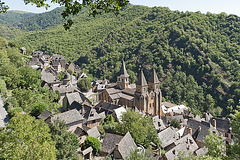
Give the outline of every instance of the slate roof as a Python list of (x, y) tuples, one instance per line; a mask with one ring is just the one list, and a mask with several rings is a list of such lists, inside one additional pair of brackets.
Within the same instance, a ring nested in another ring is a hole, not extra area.
[(178, 105), (168, 102), (162, 102), (162, 106), (163, 105), (167, 108), (169, 108), (177, 106)]
[(44, 120), (45, 121), (48, 117), (53, 115), (52, 112), (51, 112), (47, 110), (43, 111), (38, 117), (40, 119)]
[(127, 72), (125, 65), (125, 63), (126, 62), (122, 61), (122, 64), (119, 75), (123, 75), (125, 77), (129, 77), (128, 73)]
[(109, 97), (113, 100), (121, 98), (120, 97), (120, 93), (115, 93), (117, 94), (110, 94)]
[(167, 152), (165, 154), (166, 159), (169, 160), (173, 160), (177, 158), (177, 156), (180, 152), (187, 156), (190, 154), (194, 153), (198, 148), (198, 146), (192, 138), (191, 135), (187, 134), (189, 135), (187, 135), (175, 142), (175, 144), (176, 146)]
[(100, 134), (97, 127), (96, 126), (88, 130), (87, 131), (88, 136), (98, 138), (100, 137)]
[(188, 124), (185, 129), (184, 134), (185, 135), (189, 134), (187, 133), (187, 129), (188, 127), (192, 128), (192, 135), (194, 139), (203, 143), (204, 140), (206, 136), (210, 134), (209, 129), (212, 131), (216, 132), (214, 133), (218, 133), (218, 132), (210, 123), (203, 121), (199, 122), (199, 121), (193, 119), (189, 119), (188, 122)]
[(0, 127), (5, 127), (5, 122), (6, 124), (9, 120), (9, 116), (4, 107), (4, 103), (1, 97), (1, 94), (0, 97)]
[(179, 138), (179, 136), (176, 132), (178, 131), (178, 129), (173, 127), (169, 127), (164, 130), (158, 133), (158, 137), (162, 143), (161, 146), (164, 148), (171, 144), (172, 143)]
[(81, 104), (83, 101), (83, 100), (78, 92), (73, 92), (75, 93), (68, 93), (67, 92), (66, 97), (70, 105), (75, 101)]
[(24, 51), (26, 51), (26, 48), (24, 47), (19, 48)]
[(60, 93), (68, 93), (76, 91), (79, 91), (77, 88), (72, 85), (61, 85), (59, 86), (52, 86), (52, 90), (54, 91), (58, 90)]
[(106, 91), (109, 95), (119, 93), (123, 92), (122, 91), (118, 89), (112, 88), (108, 88), (110, 89), (106, 89)]
[(116, 146), (116, 144), (120, 144), (119, 143), (122, 139), (124, 137), (116, 134), (108, 133), (106, 133), (105, 137), (104, 137), (101, 149), (101, 152), (108, 153), (106, 154), (111, 154), (114, 150)]
[(149, 82), (155, 83), (156, 84), (160, 83), (156, 73), (155, 69), (153, 69), (152, 73), (149, 78)]
[(148, 85), (143, 72), (141, 69), (140, 75), (139, 73), (138, 78), (136, 82), (136, 85), (145, 86), (147, 86)]
[(57, 83), (61, 81), (57, 80), (55, 76), (51, 73), (49, 73), (44, 70), (41, 72), (41, 79), (49, 84), (53, 83)]
[(135, 92), (135, 89), (131, 88), (127, 88), (123, 90), (122, 89), (122, 93), (123, 93), (134, 96)]
[(203, 117), (207, 123), (208, 122), (214, 117), (209, 113), (206, 113), (203, 115)]
[(66, 125), (79, 121), (83, 120), (84, 119), (82, 115), (80, 115), (80, 113), (75, 109), (68, 111), (55, 115), (54, 114), (54, 119), (60, 118), (59, 119), (66, 122)]
[(53, 68), (54, 67), (57, 67), (60, 63), (61, 62), (56, 62), (58, 61), (52, 63)]
[(122, 93), (117, 94), (121, 97), (120, 98), (126, 99), (130, 101), (133, 101), (134, 100), (134, 96)]
[(128, 131), (126, 134), (119, 143), (118, 146), (118, 150), (121, 155), (123, 159), (126, 159), (130, 154), (136, 147), (136, 145), (130, 133)]
[(84, 118), (88, 121), (97, 120), (98, 119), (102, 119), (102, 116), (97, 113), (95, 109), (91, 108), (91, 110), (90, 111), (85, 113), (84, 116)]
[(180, 123), (184, 123), (185, 121), (183, 115), (178, 115), (176, 116), (161, 116), (161, 118), (163, 122), (166, 126), (170, 125), (170, 122), (174, 119), (178, 120)]
[(205, 147), (201, 148), (199, 148), (199, 149), (195, 151), (195, 153), (197, 156), (206, 155), (208, 151), (209, 150)]
[(119, 107), (121, 108), (114, 109), (114, 111), (119, 122), (121, 122), (122, 117), (121, 117), (123, 113), (127, 112), (127, 110), (123, 107)]
[(100, 102), (94, 107), (98, 113), (105, 112), (105, 115), (112, 114), (114, 109), (120, 108), (122, 106), (112, 104), (110, 103), (104, 102), (102, 101)]
[(84, 156), (92, 152), (93, 150), (93, 148), (92, 147), (88, 147), (88, 148), (82, 151), (82, 153)]
[(156, 130), (162, 130), (166, 128), (165, 124), (164, 124), (162, 119), (159, 118), (159, 116), (154, 116), (153, 118), (152, 116), (153, 123)]
[(78, 127), (80, 126), (76, 127), (76, 128), (73, 133), (75, 134), (79, 137), (85, 134), (87, 134), (87, 131), (91, 128), (86, 127), (88, 126), (83, 125), (82, 127)]
[(218, 118), (212, 118), (210, 121), (211, 125), (213, 121), (213, 119), (217, 120), (216, 121), (216, 129), (222, 132), (224, 132), (229, 133), (229, 129), (231, 126), (230, 125), (230, 121), (227, 119)]
[(58, 55), (54, 54), (53, 56), (52, 54), (52, 59), (55, 60), (65, 59), (64, 56), (60, 55)]

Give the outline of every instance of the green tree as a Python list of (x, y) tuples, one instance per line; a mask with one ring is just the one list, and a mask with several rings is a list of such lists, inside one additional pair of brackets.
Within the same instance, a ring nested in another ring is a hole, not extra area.
[(87, 91), (92, 87), (91, 82), (88, 78), (83, 78), (79, 80), (77, 84), (77, 85), (80, 89), (81, 91), (86, 92)]
[(43, 111), (47, 109), (47, 105), (45, 103), (41, 102), (34, 104), (31, 111), (31, 115), (36, 117), (40, 115)]
[(78, 137), (74, 134), (67, 131), (66, 123), (58, 119), (53, 122), (55, 123), (50, 124), (49, 129), (50, 127), (50, 132), (52, 136), (52, 138), (56, 143), (55, 148), (56, 146), (57, 151), (56, 158), (60, 160), (76, 160), (78, 159), (77, 150), (80, 146)]
[(114, 123), (115, 122), (115, 118), (111, 115), (113, 114), (108, 114), (110, 115), (107, 115), (103, 122), (105, 123), (103, 124)]
[(208, 155), (213, 157), (218, 158), (218, 157), (221, 158), (225, 150), (224, 149), (224, 142), (221, 135), (216, 134), (211, 131), (210, 130), (210, 134), (206, 136), (205, 140), (204, 142), (206, 146), (208, 149), (208, 153), (207, 153)]
[(21, 107), (18, 107), (10, 109), (8, 111), (10, 117), (12, 117), (22, 112), (23, 111)]
[(137, 144), (140, 144), (147, 148), (151, 147), (150, 142), (151, 142), (155, 143), (157, 146), (158, 148), (160, 146), (160, 142), (158, 138), (157, 133), (153, 124), (153, 122), (150, 116), (143, 116), (142, 114), (129, 110), (126, 111), (128, 112), (123, 113), (122, 118), (122, 123), (119, 123), (118, 127), (117, 128), (118, 132), (125, 134), (129, 131), (132, 136), (134, 140)]
[(232, 123), (231, 123), (234, 135), (234, 145), (232, 146), (232, 150), (233, 156), (234, 158), (239, 159), (240, 157), (240, 151), (239, 153), (240, 149), (240, 111), (239, 113), (240, 108), (239, 106), (237, 111), (236, 109), (235, 112), (233, 116), (233, 120)]
[(10, 121), (7, 126), (7, 128), (0, 132), (0, 159), (16, 159), (37, 160), (42, 159), (51, 160), (56, 159), (56, 154), (55, 143), (52, 139), (49, 133), (50, 129), (49, 129), (48, 125), (41, 120), (36, 120), (35, 118), (28, 115), (15, 115)]
[(67, 69), (67, 72), (71, 75), (73, 75), (73, 71), (71, 69)]
[[(57, 0), (51, 0), (51, 3), (57, 3), (61, 6), (65, 6), (65, 10), (61, 14), (64, 19), (66, 19), (71, 15), (76, 15), (84, 8), (88, 8), (89, 10), (89, 14), (93, 16), (97, 15), (98, 14), (102, 14), (104, 11), (105, 13), (112, 12), (118, 14), (120, 9), (130, 3), (129, 2), (128, 0), (119, 0), (103, 1), (87, 0), (83, 1), (67, 0), (61, 0), (55, 1)], [(49, 4), (47, 2), (47, 0), (24, 0), (25, 4), (34, 4), (38, 7), (46, 7), (46, 10), (49, 6)], [(4, 4), (6, 3), (0, 1), (0, 13), (2, 12), (6, 12), (8, 8), (8, 6)], [(65, 22), (64, 27), (65, 29), (69, 29), (73, 22), (71, 19), (69, 19)]]
[(93, 149), (93, 154), (96, 155), (97, 153), (101, 148), (101, 144), (99, 140), (97, 138), (93, 137), (87, 137), (84, 142), (83, 149), (87, 149), (88, 147), (92, 147)]
[(175, 128), (180, 128), (180, 123), (177, 119), (173, 119), (170, 124), (170, 126), (173, 126)]
[(133, 150), (127, 158), (127, 160), (152, 160), (153, 158), (151, 150), (147, 149), (146, 150), (139, 153), (140, 152), (136, 149), (134, 150)]

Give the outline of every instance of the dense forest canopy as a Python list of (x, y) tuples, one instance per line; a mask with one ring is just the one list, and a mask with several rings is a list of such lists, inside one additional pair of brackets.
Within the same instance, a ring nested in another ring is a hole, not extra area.
[[(155, 7), (151, 8), (142, 6), (129, 5), (121, 10), (117, 16), (111, 13), (96, 16), (95, 18), (88, 16), (87, 9), (76, 16), (72, 17), (74, 23), (69, 31), (65, 31), (60, 20), (61, 15), (59, 14), (62, 7), (45, 14), (40, 14), (35, 20), (34, 16), (25, 19), (17, 23), (21, 24), (19, 30), (25, 30), (23, 34), (18, 34), (10, 44), (19, 47), (25, 46), (28, 50), (30, 54), (32, 50), (41, 50), (46, 51), (51, 54), (60, 54), (65, 56), (67, 60), (75, 61), (82, 69), (97, 78), (107, 78), (115, 83), (117, 73), (120, 69), (122, 59), (126, 60), (126, 67), (130, 76), (132, 83), (134, 83), (138, 73), (142, 68), (147, 78), (151, 69), (155, 68), (160, 79), (162, 92), (165, 100), (175, 103), (182, 103), (191, 108), (196, 113), (200, 113), (204, 111), (211, 111), (215, 116), (220, 115), (230, 115), (239, 104), (240, 92), (239, 88), (240, 68), (239, 61), (240, 57), (239, 32), (240, 18), (234, 15), (228, 15), (224, 13), (218, 14), (209, 13), (205, 14), (189, 12), (172, 11), (167, 8), (159, 7)], [(52, 17), (56, 17), (56, 23), (52, 23)], [(42, 18), (50, 21), (37, 21)]]

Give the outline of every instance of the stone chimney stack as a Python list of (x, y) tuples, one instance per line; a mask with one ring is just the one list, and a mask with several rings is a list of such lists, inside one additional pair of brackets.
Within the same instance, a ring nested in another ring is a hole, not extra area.
[(187, 128), (187, 133), (191, 135), (192, 137), (192, 128), (190, 127)]
[(212, 126), (216, 128), (216, 119), (213, 119), (212, 124)]
[(201, 126), (198, 127), (198, 132), (201, 132)]

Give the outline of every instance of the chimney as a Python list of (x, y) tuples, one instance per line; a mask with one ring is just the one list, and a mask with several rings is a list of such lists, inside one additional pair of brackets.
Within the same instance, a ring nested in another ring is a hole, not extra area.
[(115, 150), (118, 150), (119, 146), (119, 144), (116, 144), (116, 146)]
[(198, 132), (201, 132), (201, 126), (198, 127)]
[(216, 119), (213, 119), (212, 124), (212, 126), (216, 128)]
[(180, 127), (181, 130), (183, 128), (183, 124), (181, 124)]
[(188, 127), (187, 129), (187, 133), (191, 135), (192, 137), (192, 128)]

